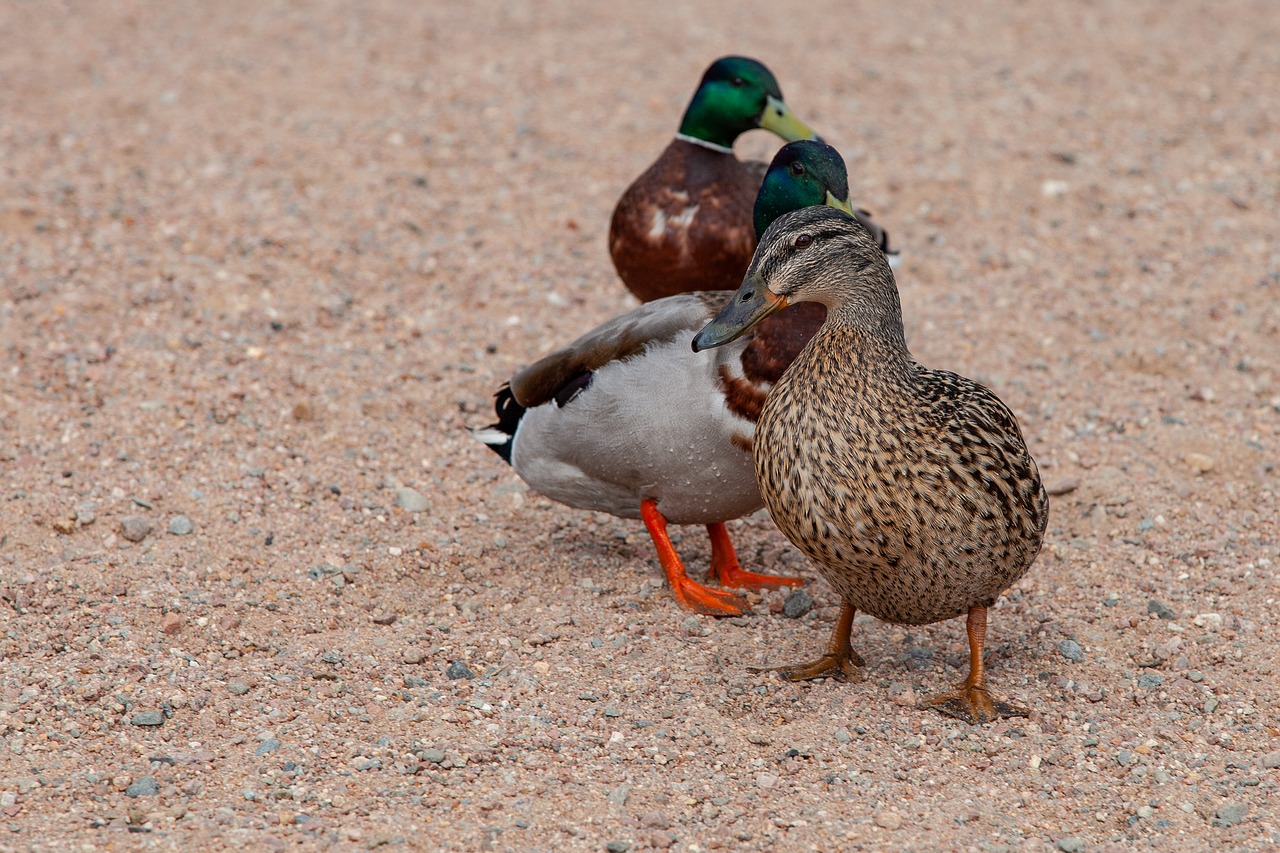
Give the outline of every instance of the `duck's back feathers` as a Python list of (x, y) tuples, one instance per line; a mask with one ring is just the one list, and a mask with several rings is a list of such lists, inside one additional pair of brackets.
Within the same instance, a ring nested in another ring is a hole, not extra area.
[(682, 334), (691, 334), (708, 314), (706, 301), (699, 294), (684, 294), (677, 298), (667, 299), (657, 304), (641, 306), (607, 321), (563, 348), (548, 355), (518, 372), (510, 382), (512, 397), (524, 408), (533, 408), (563, 396), (577, 382), (580, 389), (586, 377), (606, 364), (634, 356), (656, 343), (668, 341)]

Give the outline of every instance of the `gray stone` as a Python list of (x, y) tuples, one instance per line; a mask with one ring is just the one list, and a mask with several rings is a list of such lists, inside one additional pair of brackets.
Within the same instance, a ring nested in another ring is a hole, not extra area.
[(1149, 613), (1154, 613), (1159, 619), (1170, 620), (1175, 619), (1177, 615), (1175, 611), (1163, 603), (1155, 599), (1149, 599), (1147, 608)]
[(279, 750), (282, 744), (280, 740), (275, 738), (271, 738), (262, 742), (255, 750), (255, 755), (260, 757)]
[(1147, 690), (1156, 689), (1162, 686), (1164, 680), (1163, 676), (1151, 673), (1140, 675), (1137, 682), (1139, 688)]
[(168, 530), (171, 535), (184, 536), (193, 532), (194, 526), (190, 519), (183, 515), (177, 515), (170, 520), (168, 526)]
[(403, 679), (404, 686), (410, 688), (421, 688), (429, 686), (427, 680), (418, 675), (410, 674), (406, 674)]
[(1070, 662), (1077, 663), (1083, 662), (1085, 658), (1082, 648), (1075, 640), (1066, 639), (1059, 642), (1058, 647), (1059, 653)]
[(882, 810), (874, 814), (873, 819), (876, 826), (889, 830), (895, 830), (901, 827), (903, 822), (901, 815), (894, 811), (886, 810)]
[(239, 696), (247, 694), (251, 689), (249, 685), (243, 682), (234, 681), (227, 684), (227, 689), (231, 694)]
[(471, 679), (475, 678), (475, 673), (464, 663), (460, 661), (453, 661), (446, 670), (446, 676), (450, 679)]
[(158, 710), (149, 710), (135, 713), (131, 720), (132, 724), (136, 726), (152, 727), (164, 725), (164, 716), (162, 711)]
[(354, 762), (355, 768), (359, 771), (367, 771), (380, 769), (382, 765), (380, 759), (374, 758), (361, 758)]
[(783, 612), (786, 617), (794, 619), (801, 618), (813, 609), (813, 601), (810, 595), (803, 589), (797, 589), (788, 594), (784, 602)]
[(624, 784), (613, 790), (606, 796), (609, 804), (617, 806), (624, 806), (629, 798), (631, 786)]
[(135, 798), (145, 796), (156, 796), (159, 792), (159, 786), (157, 781), (151, 776), (145, 776), (136, 780), (129, 785), (125, 792), (127, 796)]
[(1230, 803), (1217, 809), (1212, 824), (1219, 827), (1229, 827), (1234, 826), (1244, 821), (1249, 811), (1248, 803)]
[(396, 502), (398, 506), (406, 511), (416, 513), (425, 511), (429, 508), (429, 504), (425, 496), (415, 489), (408, 487), (401, 487), (396, 489)]
[(1267, 769), (1276, 769), (1280, 768), (1280, 751), (1274, 751), (1264, 755), (1261, 759), (1261, 765)]
[(616, 841), (609, 841), (606, 845), (606, 849), (607, 853), (627, 853), (630, 849), (630, 844), (627, 842), (614, 840)]
[(421, 759), (431, 763), (438, 764), (444, 762), (446, 755), (443, 751), (436, 749), (425, 749), (420, 754)]
[(1084, 840), (1077, 837), (1067, 837), (1059, 840), (1056, 843), (1057, 848), (1064, 853), (1078, 853), (1086, 848)]
[(149, 518), (139, 515), (129, 515), (121, 519), (121, 536), (125, 539), (132, 542), (141, 542), (152, 532), (153, 524)]

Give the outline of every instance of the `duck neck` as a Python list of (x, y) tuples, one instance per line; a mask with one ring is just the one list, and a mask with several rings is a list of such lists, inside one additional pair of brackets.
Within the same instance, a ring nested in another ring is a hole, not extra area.
[(853, 307), (846, 304), (829, 308), (827, 321), (808, 348), (811, 353), (840, 353), (839, 358), (830, 359), (827, 369), (834, 373), (846, 376), (851, 375), (889, 377), (908, 373), (914, 363), (906, 344), (900, 314), (890, 311), (882, 313), (868, 311), (862, 306)]

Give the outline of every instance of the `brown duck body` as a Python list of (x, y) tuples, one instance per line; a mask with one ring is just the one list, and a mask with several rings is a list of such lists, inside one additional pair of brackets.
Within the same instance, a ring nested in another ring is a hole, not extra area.
[(951, 372), (927, 369), (914, 362), (902, 346), (841, 323), (838, 315), (821, 329), (774, 388), (761, 413), (755, 440), (756, 472), (766, 504), (783, 534), (809, 556), (847, 604), (888, 622), (927, 625), (991, 605), (1000, 593), (1024, 575), (1039, 551), (1048, 516), (1047, 495), (1013, 414), (990, 390)]
[(621, 279), (642, 302), (691, 291), (737, 289), (748, 266), (757, 241), (753, 221), (753, 205), (767, 167), (762, 163), (743, 163), (731, 152), (722, 152), (678, 138), (673, 140), (662, 154), (623, 194), (613, 212), (609, 235), (610, 254)]

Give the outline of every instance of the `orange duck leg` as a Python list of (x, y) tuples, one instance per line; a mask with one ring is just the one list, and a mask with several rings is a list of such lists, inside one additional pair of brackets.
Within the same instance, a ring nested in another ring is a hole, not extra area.
[(806, 582), (798, 577), (773, 575), (753, 572), (742, 569), (724, 522), (706, 524), (712, 547), (712, 572), (724, 587), (755, 589), (765, 588), (772, 589), (787, 586), (801, 586)]
[(666, 531), (667, 522), (652, 499), (644, 499), (641, 504), (641, 517), (653, 540), (660, 562), (670, 584), (674, 597), (681, 606), (702, 614), (716, 616), (740, 616), (747, 610), (747, 602), (736, 594), (706, 587), (690, 578)]
[(967, 678), (956, 690), (929, 698), (925, 704), (942, 713), (975, 724), (985, 723), (1003, 717), (1025, 717), (1030, 713), (1027, 709), (992, 697), (986, 688), (983, 655), (987, 622), (987, 606), (977, 606), (970, 609), (967, 619), (967, 631), (970, 648), (970, 670)]

